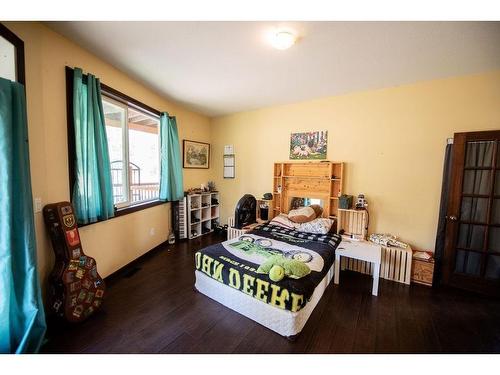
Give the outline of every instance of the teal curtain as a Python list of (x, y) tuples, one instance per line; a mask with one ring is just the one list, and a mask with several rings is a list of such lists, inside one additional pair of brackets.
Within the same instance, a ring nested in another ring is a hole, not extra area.
[(74, 206), (79, 224), (85, 224), (107, 219), (114, 216), (114, 208), (112, 187), (111, 170), (103, 109), (101, 96), (100, 83), (93, 75), (87, 74), (85, 83), (81, 69), (75, 67), (73, 81), (73, 115), (75, 138), (75, 183), (73, 190), (72, 202)]
[(0, 78), (0, 353), (33, 353), (38, 351), (44, 337), (46, 326), (37, 269), (36, 249), (30, 173), (26, 108), (24, 85)]
[(166, 113), (162, 113), (160, 120), (160, 142), (161, 164), (160, 189), (159, 198), (162, 200), (173, 201), (177, 201), (183, 198), (183, 185), (182, 164), (176, 118), (170, 116)]

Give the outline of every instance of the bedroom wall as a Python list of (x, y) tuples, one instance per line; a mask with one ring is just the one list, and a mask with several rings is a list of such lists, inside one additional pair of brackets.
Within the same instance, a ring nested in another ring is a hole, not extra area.
[[(388, 232), (398, 235), (418, 248), (433, 250), (437, 223), (445, 145), (448, 138), (455, 132), (500, 129), (500, 70), (488, 73), (424, 82), (397, 87), (326, 98), (293, 104), (260, 109), (212, 119), (212, 166), (216, 183), (221, 192), (222, 220), (233, 213), (236, 202), (245, 192), (259, 196), (272, 190), (272, 163), (289, 160), (289, 140), (291, 132), (328, 130), (328, 159), (346, 162), (344, 192), (353, 195), (365, 193), (369, 202), (370, 216), (370, 232)], [(227, 144), (233, 144), (236, 157), (236, 179), (223, 179), (222, 168), (223, 147)]]
[[(30, 158), (33, 193), (33, 197), (41, 197), (44, 205), (51, 202), (69, 200), (69, 183), (68, 174), (65, 66), (77, 66), (96, 75), (104, 83), (159, 110), (164, 110), (176, 116), (181, 140), (185, 138), (207, 142), (210, 141), (209, 119), (188, 110), (165, 99), (112, 66), (42, 24), (33, 22), (4, 22), (6, 26), (24, 40), (25, 46), (27, 102), (30, 146)], [(124, 216), (80, 228), (81, 239), (85, 253), (97, 259), (99, 273), (105, 277), (166, 240), (171, 229), (170, 216), (170, 204), (165, 204)], [(35, 213), (35, 219), (39, 269), (42, 285), (46, 285), (47, 277), (53, 266), (54, 255), (44, 228), (42, 213)], [(209, 180), (210, 170), (184, 170), (184, 188), (201, 185)], [(150, 228), (155, 228), (155, 235), (150, 235)]]

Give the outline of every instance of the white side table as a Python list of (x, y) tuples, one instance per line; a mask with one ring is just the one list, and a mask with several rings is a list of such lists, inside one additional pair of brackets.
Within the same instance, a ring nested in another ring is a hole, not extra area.
[(336, 252), (335, 259), (335, 268), (334, 283), (339, 285), (340, 261), (341, 256), (373, 263), (374, 264), (372, 293), (374, 296), (378, 296), (378, 289), (381, 258), (381, 246), (372, 243), (367, 241), (357, 241), (343, 240), (335, 251)]

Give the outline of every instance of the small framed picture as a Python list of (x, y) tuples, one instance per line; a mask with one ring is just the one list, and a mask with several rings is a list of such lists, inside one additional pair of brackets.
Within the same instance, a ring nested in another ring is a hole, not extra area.
[(328, 131), (313, 131), (315, 132), (292, 133), (290, 139), (290, 159), (314, 160), (317, 159), (326, 159), (327, 155), (327, 151)]
[(210, 144), (206, 143), (188, 140), (183, 140), (183, 168), (208, 169), (210, 160)]

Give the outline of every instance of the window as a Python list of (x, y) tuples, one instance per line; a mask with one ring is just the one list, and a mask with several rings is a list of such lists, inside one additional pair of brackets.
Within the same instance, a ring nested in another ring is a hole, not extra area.
[(16, 82), (16, 67), (15, 46), (6, 39), (0, 35), (0, 77), (8, 79)]
[(25, 84), (24, 60), (24, 42), (2, 24), (0, 22), (0, 77), (6, 79), (13, 81), (16, 81), (22, 84)]
[(118, 209), (149, 201), (159, 200), (160, 165), (159, 117), (139, 108), (114, 99), (109, 96), (103, 91), (103, 105), (111, 167), (114, 203)]

